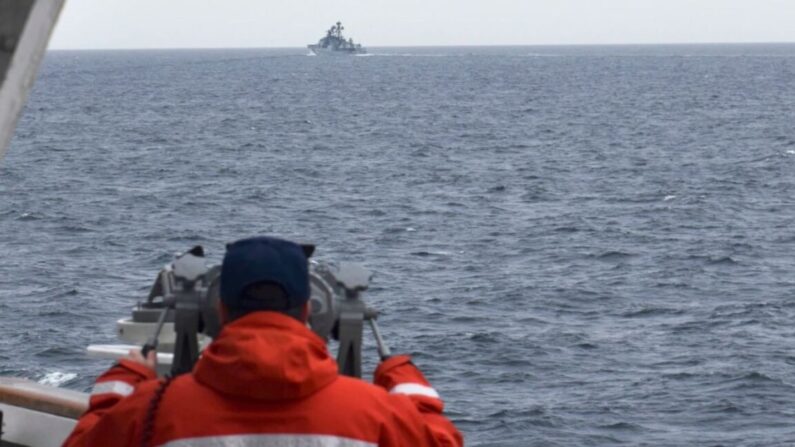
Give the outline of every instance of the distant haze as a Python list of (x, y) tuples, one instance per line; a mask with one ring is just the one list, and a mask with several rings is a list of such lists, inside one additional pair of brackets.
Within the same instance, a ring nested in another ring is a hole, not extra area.
[(346, 26), (346, 34), (367, 46), (499, 45), (748, 42), (795, 42), (795, 0), (409, 0), (296, 0), (292, 1), (256, 0), (68, 0), (50, 48), (67, 49), (149, 48), (288, 47), (298, 47), (314, 42), (338, 19)]

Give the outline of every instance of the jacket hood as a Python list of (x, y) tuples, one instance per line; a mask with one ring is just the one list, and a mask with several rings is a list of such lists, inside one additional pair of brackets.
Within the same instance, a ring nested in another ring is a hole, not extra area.
[(325, 342), (307, 327), (293, 318), (282, 314), (271, 312), (253, 312), (226, 325), (215, 340), (205, 349), (193, 372), (196, 381), (227, 395), (273, 401), (297, 399), (310, 395), (333, 382), (338, 376), (336, 363), (329, 355)]

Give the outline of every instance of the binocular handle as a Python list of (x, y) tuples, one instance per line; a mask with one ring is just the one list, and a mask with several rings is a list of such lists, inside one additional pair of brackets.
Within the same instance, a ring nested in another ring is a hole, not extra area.
[(391, 352), (389, 348), (384, 341), (380, 333), (380, 331), (375, 319), (375, 318), (368, 319), (376, 341), (377, 348), (379, 355), (382, 361), (387, 359), (391, 356)]
[(148, 341), (143, 346), (141, 350), (141, 353), (144, 358), (148, 357), (148, 353), (156, 349), (156, 345), (154, 345)]
[(170, 308), (166, 306), (162, 311), (157, 324), (155, 332), (151, 338), (142, 346), (141, 353), (145, 359), (150, 351), (156, 350), (158, 343), (159, 336), (161, 332), (167, 316), (169, 312)]

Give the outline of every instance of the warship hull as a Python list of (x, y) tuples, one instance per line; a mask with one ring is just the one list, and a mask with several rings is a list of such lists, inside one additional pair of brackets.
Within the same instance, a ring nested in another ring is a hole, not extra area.
[(324, 48), (318, 45), (308, 45), (307, 47), (312, 54), (319, 56), (347, 56), (356, 55), (367, 54), (366, 50), (363, 48), (337, 49), (331, 48)]

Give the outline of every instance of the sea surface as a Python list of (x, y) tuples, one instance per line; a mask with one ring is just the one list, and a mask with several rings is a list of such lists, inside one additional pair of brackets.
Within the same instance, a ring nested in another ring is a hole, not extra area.
[[(0, 372), (85, 391), (110, 362), (85, 356), (87, 344), (115, 342), (115, 323), (145, 296), (159, 269), (181, 251), (202, 243), (213, 263), (220, 262), (226, 242), (264, 233), (318, 244), (318, 259), (360, 261), (376, 273), (365, 301), (383, 312), (380, 329), (394, 351), (411, 353), (446, 401), (446, 412), (463, 432), (468, 446), (782, 446), (795, 444), (795, 45), (406, 48), (372, 49), (368, 57), (308, 57), (305, 50), (59, 51), (49, 52), (0, 173)], [(367, 375), (372, 371), (376, 356), (370, 331), (365, 333)]]

